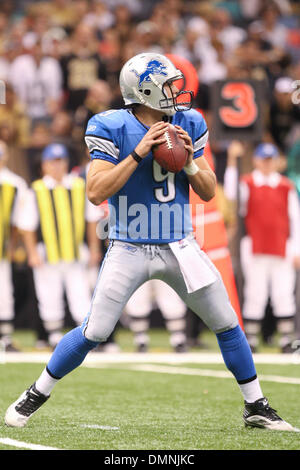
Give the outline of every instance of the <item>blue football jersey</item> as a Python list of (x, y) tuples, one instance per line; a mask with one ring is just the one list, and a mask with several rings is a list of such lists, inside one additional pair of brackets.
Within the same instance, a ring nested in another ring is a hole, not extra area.
[[(183, 170), (176, 174), (162, 169), (150, 152), (138, 166), (125, 185), (114, 195), (109, 199), (110, 221), (109, 238), (138, 243), (151, 244), (169, 243), (183, 238), (192, 231), (192, 226), (189, 207), (189, 181)], [(93, 116), (88, 122), (85, 139), (92, 159), (101, 159), (116, 164), (123, 160), (133, 151), (149, 129), (133, 113), (131, 109), (121, 109), (119, 110), (109, 110)], [(174, 125), (179, 125), (191, 135), (194, 148), (194, 159), (202, 156), (208, 137), (208, 131), (206, 123), (202, 115), (197, 110), (192, 109), (185, 112), (178, 112), (168, 120)]]

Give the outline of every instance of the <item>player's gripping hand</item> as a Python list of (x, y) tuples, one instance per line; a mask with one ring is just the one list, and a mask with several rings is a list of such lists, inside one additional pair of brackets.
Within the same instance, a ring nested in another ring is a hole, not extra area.
[(142, 139), (139, 143), (135, 149), (136, 153), (142, 158), (145, 158), (151, 150), (154, 145), (158, 145), (166, 141), (166, 139), (164, 136), (165, 131), (168, 129), (168, 123), (163, 121), (159, 121), (151, 126), (149, 130)]
[(191, 164), (193, 160), (194, 152), (192, 140), (189, 134), (181, 127), (177, 125), (175, 125), (177, 132), (180, 137), (184, 142), (184, 146), (188, 152), (188, 156), (186, 165), (187, 165)]

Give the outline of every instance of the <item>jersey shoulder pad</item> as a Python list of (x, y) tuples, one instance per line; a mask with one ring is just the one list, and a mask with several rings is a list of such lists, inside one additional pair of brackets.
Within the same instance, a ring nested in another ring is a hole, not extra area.
[(191, 109), (191, 110), (184, 112), (184, 117), (187, 125), (188, 125), (193, 129), (195, 133), (195, 137), (198, 137), (198, 134), (203, 132), (207, 130), (207, 125), (205, 120), (202, 114), (196, 110), (195, 109)]
[(119, 156), (119, 141), (122, 129), (124, 125), (124, 120), (122, 110), (109, 110), (104, 112), (97, 114), (90, 119), (87, 126), (85, 137), (85, 141), (92, 158), (100, 158), (117, 163)]
[(192, 139), (194, 149), (194, 153), (195, 157), (201, 156), (203, 154), (204, 148), (208, 140), (209, 133), (206, 122), (203, 116), (200, 112), (195, 109), (191, 109), (182, 113), (181, 126), (186, 129)]
[(108, 110), (97, 114), (92, 117), (88, 122), (86, 131), (86, 135), (90, 135), (104, 134), (114, 135), (124, 124), (124, 120), (122, 110), (115, 110), (111, 109), (113, 110)]

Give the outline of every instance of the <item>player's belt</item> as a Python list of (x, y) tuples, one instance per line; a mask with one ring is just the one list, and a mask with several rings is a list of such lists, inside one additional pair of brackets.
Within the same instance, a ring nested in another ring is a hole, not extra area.
[(59, 261), (71, 262), (79, 258), (79, 246), (83, 241), (85, 229), (85, 218), (84, 214), (85, 206), (85, 182), (80, 178), (75, 178), (71, 190), (59, 184), (53, 189), (48, 189), (43, 180), (39, 180), (33, 183), (33, 188), (36, 194), (40, 218), (40, 230), (41, 236), (46, 248), (47, 258), (50, 263), (56, 263)]
[(11, 222), (11, 218), (12, 210), (17, 190), (16, 191), (16, 187), (9, 183), (4, 182), (0, 186), (0, 260), (4, 259), (6, 254), (6, 246), (9, 236)]

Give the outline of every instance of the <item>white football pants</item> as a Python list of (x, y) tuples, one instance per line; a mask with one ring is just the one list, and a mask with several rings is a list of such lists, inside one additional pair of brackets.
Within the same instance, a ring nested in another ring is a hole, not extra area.
[(33, 274), (40, 315), (47, 331), (50, 331), (62, 328), (64, 321), (65, 312), (64, 303), (64, 292), (66, 293), (69, 309), (72, 316), (77, 325), (81, 324), (86, 314), (89, 310), (91, 297), (85, 266), (80, 262), (73, 262), (69, 263), (61, 262), (53, 265), (45, 263), (38, 267), (33, 269)]
[(216, 281), (209, 285), (188, 294), (187, 287), (178, 262), (169, 245), (142, 245), (112, 240), (102, 264), (93, 296), (90, 312), (83, 324), (83, 332), (88, 339), (97, 342), (103, 342), (108, 338), (114, 329), (128, 301), (134, 292), (145, 282), (151, 279), (159, 279), (165, 282), (174, 289), (186, 305), (199, 316), (210, 329), (217, 333), (233, 328), (238, 325), (238, 318), (231, 305), (220, 274), (206, 255), (199, 247), (194, 238), (191, 242), (193, 246), (195, 256), (189, 270), (192, 276), (197, 263), (205, 263), (216, 275)]
[(295, 292), (296, 272), (290, 259), (271, 255), (253, 255), (251, 248), (251, 242), (247, 236), (243, 238), (241, 244), (241, 263), (244, 276), (244, 294), (243, 317), (246, 320), (253, 320), (260, 321), (264, 318), (265, 310), (269, 297), (270, 297), (274, 315), (279, 318), (284, 318), (294, 316), (296, 309), (295, 300)]

